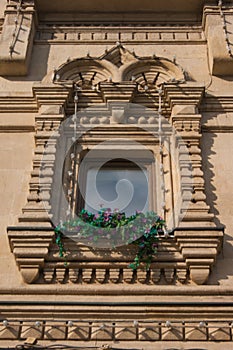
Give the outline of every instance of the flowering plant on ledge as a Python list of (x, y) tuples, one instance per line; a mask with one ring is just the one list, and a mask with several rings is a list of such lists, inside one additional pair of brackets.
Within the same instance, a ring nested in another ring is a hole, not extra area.
[(138, 212), (138, 211), (133, 215), (126, 217), (125, 213), (116, 210), (111, 212), (111, 209), (102, 209), (96, 214), (91, 213), (83, 209), (75, 219), (62, 223), (55, 227), (56, 238), (56, 242), (59, 248), (59, 256), (64, 257), (65, 250), (62, 238), (64, 233), (71, 237), (73, 235), (81, 241), (87, 242), (93, 246), (103, 246), (103, 244), (109, 243), (108, 249), (110, 247), (120, 246), (132, 243), (138, 247), (138, 250), (134, 260), (129, 266), (135, 271), (143, 261), (146, 265), (146, 269), (148, 270), (152, 261), (153, 257), (157, 252), (159, 235), (165, 233), (165, 221), (155, 213), (151, 211), (146, 213)]

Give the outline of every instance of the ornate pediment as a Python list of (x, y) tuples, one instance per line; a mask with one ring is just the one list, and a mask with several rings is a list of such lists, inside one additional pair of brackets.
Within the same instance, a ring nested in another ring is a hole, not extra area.
[(118, 83), (130, 81), (136, 83), (139, 87), (139, 89), (148, 86), (151, 88), (156, 88), (165, 82), (184, 82), (185, 80), (183, 70), (177, 64), (166, 58), (154, 56), (146, 57), (140, 57), (126, 48), (119, 43), (99, 57), (91, 57), (89, 54), (85, 57), (72, 60), (69, 60), (58, 68), (55, 72), (53, 79), (54, 82), (59, 83), (70, 81), (84, 88), (89, 88), (103, 82), (111, 82)]
[(106, 51), (106, 53), (100, 58), (106, 60), (112, 63), (119, 68), (120, 67), (125, 64), (127, 64), (138, 61), (137, 57), (134, 52), (131, 52), (124, 47), (124, 46), (119, 43), (117, 43), (117, 45), (112, 48), (111, 49)]

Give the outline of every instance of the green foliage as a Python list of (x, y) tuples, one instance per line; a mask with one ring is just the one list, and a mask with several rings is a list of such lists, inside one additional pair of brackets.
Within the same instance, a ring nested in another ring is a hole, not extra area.
[(142, 262), (146, 263), (146, 269), (149, 269), (153, 257), (157, 252), (159, 233), (163, 232), (165, 224), (163, 219), (153, 212), (149, 212), (145, 213), (137, 212), (129, 217), (126, 217), (125, 213), (116, 210), (113, 212), (109, 209), (102, 209), (96, 214), (91, 213), (83, 209), (77, 217), (77, 218), (60, 224), (55, 228), (56, 238), (56, 242), (59, 248), (59, 256), (64, 258), (65, 251), (62, 238), (65, 233), (73, 233), (82, 239), (84, 238), (93, 244), (97, 244), (104, 239), (111, 239), (112, 243), (119, 246), (131, 243), (138, 246), (138, 251), (134, 260), (135, 261), (128, 266), (134, 270), (137, 269)]

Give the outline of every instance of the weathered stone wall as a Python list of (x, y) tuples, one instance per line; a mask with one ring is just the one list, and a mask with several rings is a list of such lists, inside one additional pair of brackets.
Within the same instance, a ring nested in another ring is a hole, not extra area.
[[(3, 25), (6, 35), (0, 43), (4, 49), (0, 54), (0, 125), (0, 191), (1, 195), (0, 210), (0, 299), (1, 309), (0, 320), (6, 318), (30, 319), (29, 326), (25, 323), (19, 332), (19, 324), (13, 325), (13, 332), (0, 327), (0, 339), (24, 339), (30, 336), (47, 339), (73, 340), (77, 337), (79, 341), (96, 339), (101, 342), (111, 342), (115, 333), (120, 336), (116, 340), (135, 342), (147, 339), (151, 341), (176, 341), (177, 349), (184, 345), (183, 341), (199, 340), (198, 345), (205, 344), (205, 348), (214, 349), (215, 345), (207, 345), (206, 341), (232, 341), (232, 332), (231, 325), (233, 308), (231, 304), (233, 291), (233, 256), (232, 252), (233, 230), (233, 207), (232, 203), (233, 187), (232, 175), (233, 171), (232, 151), (233, 147), (233, 86), (232, 71), (233, 59), (222, 42), (226, 39), (218, 6), (206, 9), (203, 24), (197, 21), (195, 25), (175, 26), (165, 22), (163, 26), (126, 28), (94, 27), (53, 27), (45, 25), (33, 19), (33, 9), (28, 5), (27, 9), (30, 19), (30, 26), (27, 21), (27, 36), (24, 43), (19, 42), (20, 60), (15, 55), (8, 57), (9, 42), (7, 23)], [(192, 282), (185, 286), (170, 276), (171, 286), (165, 281), (173, 271), (164, 270), (162, 278), (151, 286), (137, 283), (137, 290), (131, 282), (132, 276), (127, 275), (124, 283), (115, 286), (102, 284), (97, 280), (94, 286), (84, 282), (79, 285), (75, 284), (73, 274), (67, 284), (63, 283), (63, 265), (59, 265), (56, 275), (47, 268), (45, 275), (48, 283), (31, 285), (24, 282), (16, 264), (14, 255), (10, 249), (7, 233), (7, 227), (16, 225), (28, 198), (35, 148), (36, 118), (40, 115), (49, 120), (55, 117), (56, 113), (43, 113), (49, 105), (44, 96), (40, 95), (38, 84), (52, 84), (55, 70), (69, 60), (90, 56), (98, 58), (115, 45), (117, 41), (121, 41), (125, 48), (141, 57), (154, 55), (168, 59), (181, 67), (188, 81), (206, 87), (199, 110), (202, 115), (201, 126), (201, 138), (202, 160), (206, 192), (207, 197), (206, 201), (214, 215), (214, 224), (218, 226), (225, 225), (225, 232), (223, 246), (205, 286), (197, 286)], [(45, 302), (50, 302), (53, 308), (53, 317), (62, 323), (58, 328), (48, 323), (43, 324), (43, 329), (32, 327), (31, 322), (50, 318), (51, 309)], [(139, 306), (119, 306), (109, 312), (109, 306), (105, 306), (99, 311), (98, 302), (111, 302), (113, 298), (117, 302), (137, 302), (146, 304)], [(121, 326), (105, 330), (102, 326), (102, 320), (110, 317), (113, 321), (116, 316), (128, 322), (123, 330)], [(77, 318), (84, 317), (86, 322), (93, 317), (98, 324), (79, 326), (78, 332), (73, 325), (71, 331), (67, 325), (68, 320)], [(153, 329), (141, 325), (139, 329), (131, 324), (135, 319), (136, 312), (138, 317), (159, 321)], [(84, 307), (68, 305), (64, 312), (62, 302), (87, 302), (91, 300), (98, 304)], [(232, 23), (232, 6), (224, 8), (227, 18), (227, 30), (231, 33)], [(0, 0), (0, 20), (4, 15), (6, 0)], [(18, 308), (17, 303), (26, 299), (33, 304)], [(32, 302), (41, 301), (42, 314)], [(16, 305), (4, 306), (4, 300), (14, 301)], [(165, 323), (168, 319), (174, 321), (174, 329)], [(198, 324), (208, 319), (209, 324), (205, 326)], [(224, 343), (224, 349), (231, 349), (231, 344)], [(147, 302), (165, 304), (147, 306)], [(159, 345), (163, 349), (175, 344)], [(10, 8), (7, 16), (13, 16), (10, 12), (15, 10)], [(52, 305), (57, 300), (61, 305)], [(190, 343), (189, 348), (195, 347), (194, 343)], [(49, 284), (49, 279), (57, 282)], [(192, 305), (182, 305), (183, 301)], [(170, 301), (177, 303), (173, 307)], [(216, 22), (218, 26), (213, 31)]]

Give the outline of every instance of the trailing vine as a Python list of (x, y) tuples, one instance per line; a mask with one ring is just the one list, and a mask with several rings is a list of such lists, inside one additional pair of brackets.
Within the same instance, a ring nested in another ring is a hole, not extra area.
[(165, 229), (165, 221), (155, 213), (151, 211), (146, 213), (137, 212), (133, 215), (126, 217), (125, 213), (116, 210), (112, 211), (109, 209), (101, 209), (98, 213), (94, 214), (83, 209), (75, 219), (62, 223), (61, 223), (55, 227), (56, 240), (59, 250), (59, 256), (64, 257), (66, 252), (65, 251), (63, 240), (63, 235), (67, 234), (75, 234), (78, 238), (87, 240), (92, 244), (101, 244), (101, 240), (107, 240), (111, 237), (113, 243), (117, 245), (133, 244), (137, 246), (138, 250), (133, 262), (128, 266), (134, 270), (136, 270), (142, 262), (146, 264), (146, 269), (149, 269), (153, 257), (157, 252), (159, 236)]

